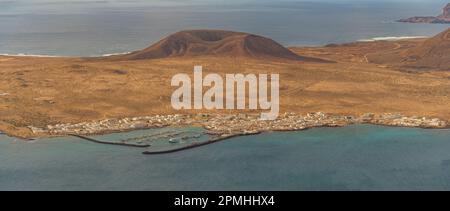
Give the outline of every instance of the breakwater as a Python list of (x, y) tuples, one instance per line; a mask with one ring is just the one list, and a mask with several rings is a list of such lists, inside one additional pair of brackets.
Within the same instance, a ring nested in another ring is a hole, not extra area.
[(148, 144), (138, 144), (128, 143), (122, 142), (124, 143), (118, 142), (113, 142), (103, 141), (88, 137), (80, 135), (74, 134), (67, 134), (70, 136), (76, 137), (92, 142), (100, 144), (115, 145), (120, 146), (135, 147), (144, 148), (152, 146)]

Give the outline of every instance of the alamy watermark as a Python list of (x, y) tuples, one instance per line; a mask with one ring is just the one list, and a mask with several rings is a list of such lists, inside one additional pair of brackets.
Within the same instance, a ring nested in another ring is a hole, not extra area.
[[(268, 112), (261, 112), (260, 120), (274, 120), (278, 117), (279, 111), (279, 74), (270, 74), (270, 90), (268, 85), (269, 81), (268, 74), (249, 74), (245, 75), (241, 74), (226, 74), (225, 80), (218, 74), (209, 74), (203, 77), (202, 66), (195, 66), (193, 84), (188, 74), (178, 74), (172, 77), (171, 86), (179, 87), (172, 93), (171, 102), (173, 108), (177, 110), (184, 109), (225, 109), (229, 110), (236, 109), (248, 109), (255, 110), (259, 109)], [(203, 86), (211, 87), (203, 93)], [(269, 99), (268, 91), (270, 91), (270, 100)], [(248, 95), (248, 105), (246, 97)]]

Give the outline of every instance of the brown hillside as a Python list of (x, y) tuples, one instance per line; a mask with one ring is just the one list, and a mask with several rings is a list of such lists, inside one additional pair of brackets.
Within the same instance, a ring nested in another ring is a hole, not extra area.
[(239, 32), (216, 30), (191, 30), (178, 32), (167, 37), (155, 44), (145, 49), (137, 51), (124, 55), (111, 57), (111, 58), (123, 60), (131, 60), (154, 59), (173, 57), (215, 56), (238, 57), (247, 57), (261, 59), (283, 59), (303, 61), (315, 61), (320, 62), (324, 60), (299, 56), (271, 39), (251, 34)]
[(392, 65), (410, 68), (435, 69), (444, 70), (450, 70), (450, 28), (445, 31), (433, 37), (420, 42), (416, 45), (405, 49), (404, 48), (400, 48), (387, 53), (385, 52), (381, 52), (377, 54), (370, 55), (369, 58), (370, 62), (385, 64), (392, 64)]
[(428, 39), (420, 45), (413, 48), (407, 50), (404, 55), (406, 65), (418, 67), (425, 67), (440, 68), (450, 70), (450, 28), (434, 37)]

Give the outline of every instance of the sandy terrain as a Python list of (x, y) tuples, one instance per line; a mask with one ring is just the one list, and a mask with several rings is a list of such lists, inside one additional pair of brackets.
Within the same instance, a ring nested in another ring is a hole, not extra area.
[[(211, 73), (280, 73), (280, 112), (295, 112), (301, 114), (320, 111), (335, 114), (390, 113), (399, 113), (411, 116), (417, 115), (438, 118), (450, 121), (450, 72), (437, 70), (417, 71), (404, 71), (396, 65), (375, 63), (371, 62), (371, 56), (416, 46), (425, 40), (409, 40), (393, 42), (380, 41), (312, 48), (290, 48), (293, 52), (306, 57), (312, 57), (335, 61), (335, 63), (327, 63), (293, 60), (263, 59), (243, 56), (237, 57), (222, 55), (201, 55), (152, 59), (112, 60), (106, 59), (20, 57), (0, 56), (0, 104), (0, 130), (16, 136), (32, 136), (31, 132), (26, 126), (44, 127), (49, 124), (66, 123), (75, 123), (84, 121), (161, 114), (186, 113), (197, 113), (200, 111), (176, 111), (171, 108), (170, 97), (175, 87), (170, 87), (170, 81), (173, 75), (180, 73), (192, 74), (194, 65), (202, 65), (204, 74)], [(230, 111), (219, 110), (214, 112), (225, 113)]]

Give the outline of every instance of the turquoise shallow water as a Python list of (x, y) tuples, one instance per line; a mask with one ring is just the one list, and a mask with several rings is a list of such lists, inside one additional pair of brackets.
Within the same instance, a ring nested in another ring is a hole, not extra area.
[[(342, 128), (318, 128), (305, 131), (276, 133), (269, 133), (253, 136), (239, 137), (215, 144), (171, 154), (146, 156), (141, 154), (141, 149), (95, 144), (71, 137), (40, 140), (32, 143), (20, 141), (4, 136), (0, 137), (0, 190), (450, 190), (450, 130), (432, 130), (386, 127), (366, 125), (355, 125)], [(121, 134), (96, 137), (111, 140)], [(135, 136), (146, 131), (137, 131), (126, 135)]]

